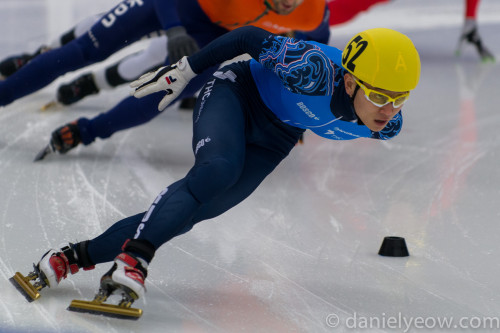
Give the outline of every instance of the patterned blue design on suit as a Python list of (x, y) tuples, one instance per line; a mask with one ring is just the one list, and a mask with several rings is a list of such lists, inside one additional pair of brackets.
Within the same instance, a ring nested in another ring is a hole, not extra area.
[(259, 62), (266, 68), (271, 70), (276, 73), (283, 83), (286, 88), (293, 93), (305, 95), (318, 96), (332, 95), (334, 87), (334, 78), (335, 74), (333, 64), (329, 58), (315, 45), (310, 44), (292, 39), (278, 36), (273, 36), (264, 41), (262, 51), (259, 56)]
[(339, 66), (335, 66), (336, 68), (336, 70), (334, 78), (334, 86), (337, 87), (341, 84), (345, 83), (344, 82), (344, 76), (347, 71), (343, 68)]
[(393, 117), (393, 118), (384, 128), (382, 131), (378, 132), (372, 132), (372, 138), (384, 140), (386, 140), (390, 139), (395, 136), (399, 133), (402, 127), (403, 120), (401, 111)]

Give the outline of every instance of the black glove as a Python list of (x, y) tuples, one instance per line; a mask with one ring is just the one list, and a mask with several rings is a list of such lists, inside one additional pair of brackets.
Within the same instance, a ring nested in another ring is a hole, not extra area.
[(65, 154), (70, 150), (76, 147), (81, 141), (79, 128), (76, 120), (59, 128), (52, 132), (51, 138), (50, 145), (53, 151), (57, 151), (61, 154)]
[(192, 37), (188, 35), (184, 27), (180, 26), (176, 26), (167, 30), (166, 34), (168, 38), (167, 45), (168, 56), (171, 64), (178, 62), (183, 56), (189, 56), (199, 50), (199, 48), (196, 42)]

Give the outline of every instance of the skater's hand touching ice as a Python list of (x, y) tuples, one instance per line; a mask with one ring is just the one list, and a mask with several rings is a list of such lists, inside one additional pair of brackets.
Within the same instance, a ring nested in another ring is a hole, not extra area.
[(161, 101), (158, 106), (158, 110), (162, 111), (173, 101), (177, 98), (192, 78), (193, 78), (197, 75), (192, 70), (186, 57), (184, 57), (175, 64), (163, 67), (154, 72), (146, 73), (138, 79), (130, 84), (130, 87), (135, 89), (132, 93), (136, 98), (140, 98), (162, 90), (166, 91), (166, 96)]

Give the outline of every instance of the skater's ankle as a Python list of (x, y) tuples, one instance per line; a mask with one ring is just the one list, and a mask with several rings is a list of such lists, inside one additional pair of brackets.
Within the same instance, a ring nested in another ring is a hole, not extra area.
[(153, 258), (156, 250), (152, 243), (144, 239), (129, 239), (122, 245), (122, 251), (128, 253), (132, 255), (137, 259), (147, 268), (147, 267)]
[(95, 268), (95, 264), (91, 260), (87, 252), (88, 241), (84, 241), (74, 244), (70, 243), (66, 246), (62, 247), (59, 253), (58, 253), (65, 261), (69, 269), (69, 273), (76, 274), (81, 267), (84, 270), (91, 270)]
[(463, 28), (462, 30), (464, 35), (466, 35), (476, 29), (477, 29), (477, 24), (475, 19), (466, 19), (464, 23)]
[(72, 247), (76, 256), (76, 261), (77, 259), (78, 266), (84, 270), (91, 270), (95, 268), (95, 264), (90, 257), (88, 253), (88, 247), (89, 241), (87, 240), (75, 244), (71, 244)]

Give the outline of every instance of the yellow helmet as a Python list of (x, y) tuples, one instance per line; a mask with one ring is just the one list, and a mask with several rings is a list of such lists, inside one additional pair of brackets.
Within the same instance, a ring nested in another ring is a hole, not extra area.
[(411, 40), (403, 34), (394, 30), (383, 28), (376, 28), (364, 31), (354, 36), (347, 44), (342, 53), (342, 64), (345, 69), (359, 79), (377, 88), (398, 92), (401, 92), (413, 90), (418, 84), (420, 73), (420, 59), (417, 51)]

